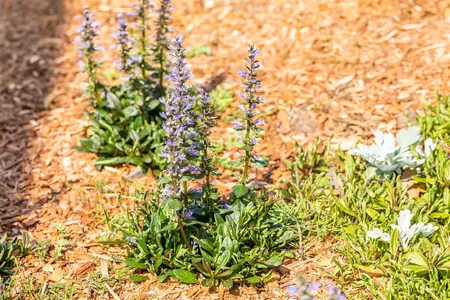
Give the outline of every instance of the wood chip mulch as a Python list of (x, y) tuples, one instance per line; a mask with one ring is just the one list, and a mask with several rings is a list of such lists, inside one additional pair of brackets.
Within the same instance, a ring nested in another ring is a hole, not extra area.
[[(422, 100), (433, 100), (434, 91), (449, 92), (450, 58), (450, 1), (349, 0), (345, 1), (319, 0), (298, 1), (290, 0), (179, 0), (174, 2), (174, 29), (185, 35), (187, 47), (205, 45), (211, 47), (212, 55), (190, 58), (196, 84), (205, 85), (218, 78), (223, 86), (237, 93), (240, 85), (237, 69), (242, 68), (248, 42), (261, 48), (262, 78), (267, 101), (262, 108), (268, 126), (259, 153), (270, 157), (271, 181), (280, 182), (288, 176), (282, 161), (294, 155), (294, 141), (304, 145), (319, 136), (324, 139), (333, 138), (333, 145), (341, 144), (344, 151), (353, 146), (357, 139), (369, 137), (371, 128), (389, 131), (406, 126), (422, 106)], [(133, 284), (127, 280), (102, 282), (101, 287), (91, 285), (94, 277), (105, 278), (121, 270), (112, 258), (123, 253), (123, 249), (101, 247), (95, 242), (106, 230), (103, 220), (103, 209), (112, 214), (132, 205), (131, 201), (117, 201), (117, 192), (129, 193), (136, 187), (122, 178), (134, 168), (107, 168), (100, 173), (92, 166), (96, 156), (74, 150), (78, 137), (85, 135), (83, 111), (89, 106), (81, 95), (86, 77), (78, 72), (76, 47), (73, 43), (78, 22), (74, 17), (81, 12), (82, 4), (89, 4), (102, 25), (102, 41), (107, 47), (111, 42), (109, 35), (115, 28), (115, 14), (130, 10), (128, 1), (110, 0), (71, 1), (67, 0), (2, 0), (0, 6), (0, 230), (15, 235), (27, 230), (36, 241), (52, 240), (44, 250), (54, 257), (56, 243), (64, 237), (67, 241), (61, 259), (45, 261), (33, 255), (22, 260), (17, 277), (17, 282), (32, 283), (42, 295), (48, 294), (54, 282), (71, 284), (76, 290), (76, 299), (127, 299), (281, 299), (288, 298), (284, 288), (298, 275), (304, 275), (308, 281), (321, 281), (326, 290), (332, 258), (340, 259), (332, 250), (333, 241), (327, 240), (321, 245), (312, 245), (303, 259), (289, 263), (290, 274), (278, 273), (264, 289), (243, 288), (232, 294), (221, 289), (211, 291), (200, 286), (184, 286), (174, 282), (160, 284), (153, 278), (141, 284)], [(234, 112), (235, 104), (224, 113), (214, 134), (225, 139), (233, 134), (229, 124), (224, 121)], [(155, 178), (151, 175), (137, 181), (143, 186), (150, 186)], [(24, 298), (33, 297), (25, 292), (24, 284), (18, 292)], [(112, 59), (105, 54), (104, 60)]]

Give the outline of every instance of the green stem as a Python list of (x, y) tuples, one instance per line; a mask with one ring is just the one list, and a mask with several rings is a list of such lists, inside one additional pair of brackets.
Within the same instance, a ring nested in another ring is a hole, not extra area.
[[(246, 128), (245, 141), (244, 139), (245, 146), (250, 147), (251, 141), (251, 133), (252, 119), (251, 115), (249, 115), (252, 110), (252, 105), (254, 101), (255, 96), (255, 92), (252, 86), (248, 86), (246, 91), (248, 94), (247, 105), (248, 103), (248, 111), (246, 114)], [(251, 154), (251, 150), (245, 150), (244, 168), (243, 175), (241, 180), (241, 184), (246, 184), (248, 176), (249, 171)], [(253, 63), (250, 63), (250, 67), (248, 77), (252, 79), (255, 75), (255, 71), (253, 67)]]
[(96, 101), (96, 103), (97, 105), (100, 101), (100, 95), (98, 91), (98, 80), (95, 73), (94, 63), (91, 52), (90, 54), (89, 52), (86, 56), (88, 63), (88, 71), (89, 79), (93, 88), (94, 97)]
[(182, 237), (186, 245), (191, 252), (192, 250), (192, 248), (187, 238), (182, 221), (181, 213), (177, 211), (178, 223)]
[(161, 46), (159, 57), (159, 65), (160, 69), (159, 76), (159, 87), (163, 96), (165, 96), (165, 91), (163, 86), (164, 76), (165, 71), (164, 70), (164, 55), (163, 46)]
[[(176, 212), (177, 216), (177, 219), (181, 235), (186, 245), (191, 252), (192, 250), (192, 248), (189, 242), (183, 225), (181, 213), (178, 211)], [(177, 186), (177, 181), (174, 177), (172, 180), (173, 189), (174, 191), (174, 195), (176, 195), (178, 191)]]
[(184, 181), (183, 184), (183, 198), (184, 204), (186, 211), (188, 208), (188, 186), (186, 181)]
[(211, 174), (209, 166), (210, 160), (209, 162), (208, 149), (208, 143), (206, 140), (204, 147), (203, 154), (203, 158), (205, 158), (206, 162), (204, 166), (203, 165), (205, 172), (205, 179), (206, 181), (204, 190), (205, 194), (204, 197), (206, 200), (206, 204), (208, 208), (209, 216), (209, 222), (211, 226), (213, 222), (212, 212), (213, 208), (213, 205), (212, 200), (210, 196), (211, 188)]

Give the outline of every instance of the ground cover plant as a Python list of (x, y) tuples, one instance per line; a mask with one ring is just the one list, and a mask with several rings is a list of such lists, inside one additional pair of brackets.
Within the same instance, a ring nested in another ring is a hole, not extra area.
[[(104, 51), (104, 47), (97, 42), (99, 24), (95, 21), (92, 13), (85, 6), (81, 24), (78, 30), (80, 37), (78, 41), (80, 53), (82, 58), (79, 63), (83, 71), (88, 75), (89, 84), (85, 94), (89, 97), (92, 107), (88, 114), (92, 122), (89, 128), (89, 137), (80, 139), (79, 150), (96, 153), (99, 157), (95, 164), (99, 168), (105, 165), (122, 164), (130, 164), (137, 165), (146, 170), (149, 166), (156, 169), (163, 167), (164, 161), (159, 155), (164, 134), (161, 125), (161, 119), (159, 113), (163, 110), (160, 100), (165, 94), (166, 88), (164, 78), (166, 71), (167, 35), (170, 31), (171, 12), (172, 8), (170, 0), (160, 0), (156, 9), (148, 0), (141, 0), (134, 6), (135, 11), (126, 15), (118, 14), (118, 29), (113, 36), (117, 41), (114, 47), (117, 52), (118, 60), (114, 62), (122, 76), (117, 85), (107, 86), (102, 83), (98, 75), (101, 63), (98, 59), (98, 52)], [(131, 18), (135, 21), (132, 27), (125, 18)], [(156, 21), (152, 22), (152, 16), (155, 10), (157, 15)], [(150, 34), (154, 35), (153, 42), (150, 38)], [(152, 24), (154, 28), (150, 30)]]
[[(336, 268), (332, 275), (348, 295), (358, 298), (372, 297), (378, 299), (447, 299), (450, 295), (448, 279), (450, 265), (448, 224), (450, 213), (448, 187), (449, 165), (446, 130), (441, 127), (441, 131), (429, 129), (442, 125), (448, 106), (447, 98), (438, 95), (436, 109), (430, 106), (423, 117), (419, 118), (420, 127), (411, 127), (400, 131), (395, 139), (393, 135), (375, 131), (375, 143), (369, 147), (362, 145), (346, 154), (338, 151), (337, 156), (328, 155), (328, 151), (318, 152), (318, 146), (305, 151), (301, 150), (297, 159), (291, 167), (293, 180), (289, 185), (287, 196), (294, 201), (306, 201), (309, 207), (304, 208), (318, 215), (314, 218), (317, 233), (331, 234), (341, 240), (337, 247), (345, 259), (341, 261), (335, 260)], [(317, 205), (321, 210), (314, 209)]]

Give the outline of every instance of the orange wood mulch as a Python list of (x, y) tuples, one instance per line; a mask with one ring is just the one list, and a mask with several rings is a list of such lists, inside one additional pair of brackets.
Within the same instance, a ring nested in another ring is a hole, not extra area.
[[(292, 0), (179, 0), (174, 2), (174, 27), (176, 33), (184, 33), (187, 47), (205, 45), (211, 47), (212, 55), (189, 58), (197, 84), (202, 85), (220, 77), (223, 86), (237, 93), (240, 85), (237, 69), (242, 68), (248, 42), (261, 48), (262, 78), (267, 101), (262, 108), (267, 125), (260, 153), (271, 158), (272, 182), (279, 182), (288, 175), (282, 161), (294, 155), (293, 143), (307, 144), (317, 136), (326, 139), (334, 135), (333, 145), (341, 144), (344, 150), (349, 148), (359, 139), (370, 135), (370, 129), (393, 130), (407, 125), (409, 118), (414, 118), (423, 100), (433, 100), (434, 91), (449, 92), (450, 58), (450, 1), (349, 0), (345, 1), (317, 0), (296, 1)], [(151, 185), (155, 178), (150, 175), (130, 185), (123, 177), (132, 171), (131, 167), (107, 168), (100, 173), (92, 166), (96, 156), (74, 150), (78, 137), (85, 134), (83, 112), (89, 106), (81, 95), (86, 81), (76, 65), (75, 29), (79, 22), (74, 17), (81, 12), (81, 6), (88, 3), (102, 26), (102, 42), (107, 45), (112, 42), (108, 35), (115, 29), (115, 14), (130, 10), (130, 1), (107, 0), (71, 1), (67, 0), (2, 0), (0, 5), (0, 231), (15, 235), (27, 230), (36, 241), (52, 240), (45, 250), (51, 256), (55, 253), (54, 245), (64, 235), (68, 242), (60, 259), (45, 261), (33, 255), (23, 260), (17, 274), (17, 282), (33, 284), (43, 296), (55, 282), (73, 285), (76, 290), (76, 298), (125, 299), (136, 297), (140, 299), (287, 299), (285, 288), (299, 274), (310, 280), (320, 280), (325, 287), (328, 280), (323, 269), (329, 268), (333, 257), (330, 240), (319, 247), (312, 245), (305, 258), (290, 264), (291, 273), (277, 276), (263, 289), (242, 288), (236, 295), (220, 289), (214, 292), (200, 286), (185, 286), (172, 282), (160, 284), (153, 278), (141, 284), (133, 284), (126, 279), (105, 282), (99, 290), (89, 285), (95, 275), (106, 278), (120, 269), (111, 257), (123, 253), (122, 249), (100, 247), (95, 241), (106, 231), (103, 219), (103, 208), (113, 214), (130, 205), (131, 201), (117, 201), (117, 192), (127, 193), (139, 186)], [(225, 139), (233, 133), (224, 120), (235, 111), (229, 108), (222, 117), (214, 134)], [(230, 188), (230, 183), (224, 182), (223, 189)], [(103, 59), (110, 62), (111, 57), (105, 55)]]

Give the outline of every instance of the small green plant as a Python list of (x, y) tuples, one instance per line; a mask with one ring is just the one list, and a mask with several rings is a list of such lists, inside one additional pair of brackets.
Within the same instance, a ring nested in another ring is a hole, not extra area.
[[(283, 195), (292, 202), (303, 208), (303, 228), (316, 228), (309, 231), (314, 235), (320, 236), (320, 231), (340, 239), (334, 248), (344, 257), (345, 265), (335, 259), (336, 268), (332, 275), (334, 280), (340, 284), (346, 294), (351, 290), (354, 296), (357, 291), (357, 299), (366, 299), (372, 297), (381, 297), (389, 299), (404, 299), (412, 296), (416, 299), (447, 299), (450, 294), (450, 288), (447, 277), (449, 273), (448, 245), (450, 214), (448, 182), (450, 178), (448, 154), (438, 136), (434, 142), (430, 137), (424, 141), (418, 132), (426, 132), (425, 128), (414, 128), (400, 132), (396, 139), (391, 135), (377, 133), (375, 145), (358, 149), (359, 153), (368, 163), (339, 151), (331, 157), (319, 152), (317, 146), (308, 150), (299, 149), (295, 161), (290, 164), (292, 171), (292, 179)], [(405, 166), (411, 166), (412, 159), (419, 161), (409, 176), (401, 176)], [(378, 168), (373, 173), (369, 168)]]
[(186, 57), (192, 57), (204, 55), (206, 56), (210, 56), (212, 53), (210, 47), (202, 45), (198, 45), (200, 46), (195, 46), (186, 51)]
[(28, 233), (23, 233), (21, 241), (16, 237), (10, 241), (8, 241), (8, 236), (5, 234), (0, 240), (0, 278), (2, 283), (6, 282), (12, 274), (13, 276), (13, 270), (16, 264), (16, 259), (23, 257), (29, 254), (32, 250), (32, 246), (29, 237)]
[(233, 100), (233, 92), (221, 86), (219, 86), (211, 92), (210, 95), (216, 112), (221, 113), (225, 111), (225, 109), (229, 107)]

